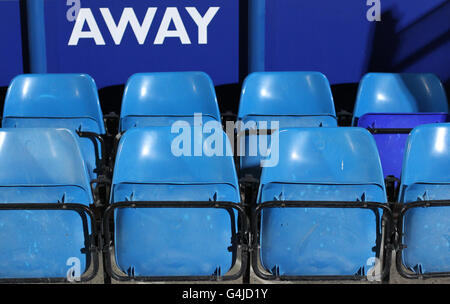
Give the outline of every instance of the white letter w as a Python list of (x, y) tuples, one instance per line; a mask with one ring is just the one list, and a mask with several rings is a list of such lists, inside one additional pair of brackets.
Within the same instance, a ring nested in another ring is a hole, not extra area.
[(127, 26), (129, 22), (131, 26), (138, 42), (141, 46), (145, 41), (150, 28), (157, 10), (157, 8), (153, 7), (149, 7), (146, 14), (142, 26), (139, 22), (135, 14), (134, 9), (130, 7), (126, 7), (123, 12), (118, 25), (116, 25), (114, 20), (110, 12), (109, 8), (100, 8), (100, 10), (107, 26), (116, 45), (120, 44)]

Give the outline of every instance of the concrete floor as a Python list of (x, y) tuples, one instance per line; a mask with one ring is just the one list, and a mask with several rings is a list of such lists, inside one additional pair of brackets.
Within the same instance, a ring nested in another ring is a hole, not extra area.
[(401, 276), (397, 271), (395, 265), (395, 252), (393, 252), (392, 259), (391, 267), (389, 284), (450, 284), (450, 278), (422, 279), (424, 280), (417, 279), (415, 280), (407, 279)]

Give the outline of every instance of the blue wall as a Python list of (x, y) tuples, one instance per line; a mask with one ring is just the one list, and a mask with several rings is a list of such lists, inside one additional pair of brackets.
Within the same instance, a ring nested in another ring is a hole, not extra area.
[[(239, 0), (81, 0), (82, 7), (91, 9), (106, 45), (95, 45), (93, 39), (81, 39), (76, 47), (67, 45), (75, 23), (67, 19), (67, 13), (74, 8), (62, 0), (24, 0), (28, 5), (28, 44), (24, 54), (30, 53), (29, 64), (31, 72), (83, 72), (91, 74), (101, 87), (123, 84), (132, 73), (148, 71), (203, 70), (212, 76), (216, 85), (236, 83), (245, 71), (239, 71), (239, 61), (248, 63), (249, 72), (259, 70), (316, 70), (325, 73), (333, 84), (358, 82), (365, 73), (372, 71), (399, 72), (434, 72), (448, 85), (450, 80), (450, 0), (381, 0), (382, 22), (369, 22), (366, 18), (367, 9), (366, 0), (351, 1), (307, 0), (249, 0), (249, 23), (239, 23)], [(6, 86), (14, 76), (25, 71), (22, 59), (22, 43), (19, 0), (0, 0), (0, 33), (3, 42), (0, 48), (0, 86)], [(99, 9), (106, 6), (110, 9), (115, 22), (119, 20), (123, 10), (127, 6), (133, 7), (141, 23), (149, 5), (158, 8), (146, 41), (143, 45), (139, 45), (129, 25), (126, 30), (121, 45), (115, 45)], [(167, 38), (163, 45), (154, 45), (153, 42), (167, 6), (177, 7), (192, 44), (183, 46), (177, 38)], [(209, 7), (217, 6), (221, 7), (208, 28), (208, 45), (197, 44), (197, 27), (184, 8), (188, 6), (195, 6), (203, 15)], [(244, 57), (246, 45), (239, 46), (239, 37), (249, 29), (249, 58)]]
[[(382, 22), (369, 22), (365, 16), (370, 7), (366, 5), (366, 0), (353, 1), (305, 0), (252, 0), (256, 2), (265, 2), (265, 19), (257, 21), (265, 28), (264, 42), (261, 38), (259, 44), (265, 46), (264, 59), (257, 68), (251, 67), (252, 70), (316, 70), (325, 73), (332, 83), (341, 83), (358, 82), (362, 75), (370, 71), (401, 72), (434, 72), (445, 82), (450, 81), (450, 1), (446, 0), (381, 0)], [(257, 51), (256, 56), (260, 56), (262, 51)]]
[(20, 11), (19, 0), (0, 0), (0, 35), (1, 39), (0, 50), (0, 87), (4, 86), (8, 86), (13, 77), (23, 72), (22, 55), (22, 48), (20, 20)]

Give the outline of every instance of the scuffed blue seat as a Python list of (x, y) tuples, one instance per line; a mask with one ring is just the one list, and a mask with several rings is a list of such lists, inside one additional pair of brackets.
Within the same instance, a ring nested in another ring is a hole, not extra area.
[(1, 206), (7, 204), (79, 204), (88, 207), (93, 201), (89, 183), (87, 169), (84, 164), (79, 146), (73, 133), (65, 129), (0, 129), (0, 279), (66, 278), (70, 266), (69, 259), (75, 258), (79, 260), (80, 271), (79, 275), (83, 274), (92, 264), (89, 248), (91, 233), (91, 219), (83, 212), (71, 210), (2, 210)]
[(157, 126), (165, 126), (170, 125), (178, 120), (184, 120), (192, 123), (194, 118), (194, 113), (201, 113), (204, 121), (212, 120), (221, 121), (217, 100), (213, 83), (209, 76), (202, 72), (169, 72), (165, 73), (142, 73), (131, 76), (126, 85), (122, 105), (119, 130), (122, 132), (134, 127)]
[(400, 179), (405, 144), (409, 133), (411, 129), (422, 124), (445, 122), (450, 121), (448, 113), (448, 104), (443, 86), (438, 78), (432, 74), (406, 74), (369, 73), (361, 81), (354, 111), (353, 124), (362, 127), (369, 129), (373, 132), (379, 151), (385, 177), (392, 175)]
[[(262, 171), (257, 203), (300, 201), (305, 202), (372, 202), (385, 204), (386, 200), (385, 187), (379, 158), (374, 140), (368, 131), (361, 128), (291, 128), (280, 132), (280, 148), (279, 165), (272, 167), (265, 167)], [(262, 267), (274, 276), (350, 276), (367, 274), (374, 257), (379, 257), (381, 236), (380, 224), (382, 212), (375, 212), (369, 209), (345, 208), (311, 208), (295, 207), (285, 208), (263, 208), (261, 215), (260, 238), (260, 258)]]
[[(237, 219), (234, 212), (227, 209), (175, 208), (122, 208), (114, 210), (115, 232), (115, 261), (119, 269), (131, 277), (164, 277), (224, 275), (235, 263), (237, 246), (233, 240), (235, 236)], [(193, 141), (191, 146), (182, 145), (192, 156), (179, 155), (175, 147), (179, 147), (176, 140), (180, 135), (171, 133), (171, 127), (155, 127), (133, 128), (124, 133), (120, 141), (116, 158), (111, 195), (111, 205), (125, 201), (138, 202), (206, 202), (210, 201), (229, 202), (238, 204), (240, 200), (238, 183), (232, 156), (194, 156), (194, 146), (198, 140), (202, 148), (202, 137), (198, 137), (189, 131), (185, 134)], [(216, 121), (219, 132), (223, 137), (223, 148), (231, 148), (227, 138), (221, 129), (220, 123)]]
[[(2, 128), (65, 128), (74, 131), (90, 132), (99, 135), (105, 134), (105, 130), (102, 112), (100, 106), (96, 84), (90, 76), (83, 74), (28, 74), (15, 77), (9, 87), (5, 101), (2, 124)], [(100, 142), (96, 139), (81, 137), (78, 138), (91, 180), (96, 179), (99, 168), (102, 154)]]
[[(278, 122), (279, 128), (302, 127), (337, 127), (337, 122), (333, 99), (330, 86), (326, 77), (318, 72), (257, 72), (249, 75), (244, 82), (239, 107), (238, 120), (245, 124), (245, 129), (277, 129), (273, 122)], [(242, 176), (249, 174), (259, 178), (261, 155), (252, 156), (249, 149), (250, 144), (258, 141), (257, 135), (247, 134), (249, 135), (241, 138), (245, 147), (242, 151), (243, 157), (240, 158), (240, 168)], [(267, 121), (267, 126), (260, 124)], [(270, 139), (267, 144), (270, 145)]]
[[(399, 201), (406, 205), (417, 201), (450, 200), (450, 124), (429, 124), (417, 127), (410, 134), (407, 144), (402, 175)], [(450, 272), (450, 207), (416, 208), (408, 209), (404, 215), (402, 243), (408, 247), (403, 250), (402, 264), (408, 269), (417, 274), (427, 274), (435, 272)]]

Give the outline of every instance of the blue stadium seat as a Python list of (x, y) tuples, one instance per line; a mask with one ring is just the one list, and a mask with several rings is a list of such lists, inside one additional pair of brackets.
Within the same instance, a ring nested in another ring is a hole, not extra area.
[(433, 74), (407, 73), (400, 74), (386, 73), (369, 73), (361, 80), (354, 112), (354, 123), (365, 114), (372, 113), (448, 113), (448, 105), (446, 96), (441, 81)]
[[(97, 135), (105, 135), (105, 130), (102, 112), (100, 106), (96, 84), (90, 76), (83, 74), (28, 74), (15, 77), (9, 87), (5, 101), (2, 124), (2, 128), (66, 128), (73, 131), (90, 132)], [(91, 180), (97, 178), (97, 172), (101, 169), (100, 162), (102, 158), (102, 148), (98, 139), (93, 138), (79, 137), (79, 141)]]
[(399, 179), (401, 172), (405, 145), (409, 132), (415, 127), (423, 124), (436, 123), (450, 121), (448, 113), (448, 104), (444, 89), (439, 79), (434, 74), (406, 74), (369, 73), (361, 81), (353, 116), (353, 125), (369, 129), (374, 135), (379, 151), (385, 177), (393, 176)]
[(280, 128), (292, 127), (337, 126), (335, 109), (332, 95), (329, 83), (325, 75), (318, 72), (257, 72), (249, 75), (246, 79), (243, 86), (239, 109), (238, 119), (243, 121), (260, 119), (270, 121), (275, 119), (280, 121)]
[[(87, 169), (84, 164), (80, 149), (74, 134), (66, 129), (0, 129), (0, 280), (11, 279), (51, 279), (60, 278), (65, 279), (71, 264), (67, 264), (70, 258), (79, 259), (80, 276), (92, 265), (89, 243), (93, 229), (90, 225), (94, 221), (82, 210), (70, 209), (67, 204), (77, 204), (86, 208), (94, 202), (90, 188)], [(62, 207), (56, 210), (5, 210), (11, 204), (32, 204), (36, 207), (40, 204), (50, 204), (56, 208)], [(62, 210), (63, 204), (68, 209)]]
[[(250, 128), (261, 129), (260, 122), (266, 121), (270, 124), (266, 127), (271, 129), (271, 122), (275, 121), (279, 122), (279, 128), (300, 127), (337, 127), (337, 122), (333, 99), (329, 83), (326, 77), (318, 72), (259, 72), (249, 75), (245, 80), (242, 91), (239, 108), (238, 119)], [(249, 144), (256, 140), (256, 134), (249, 134), (245, 139), (245, 156), (240, 158), (240, 168), (242, 177), (247, 174), (259, 177), (261, 156), (250, 156)], [(250, 122), (256, 122), (257, 126), (251, 127)]]
[[(450, 124), (429, 124), (417, 127), (412, 131), (408, 139), (402, 175), (399, 201), (407, 206), (419, 201), (450, 200)], [(401, 242), (408, 247), (403, 249), (402, 264), (416, 274), (428, 274), (438, 272), (450, 272), (450, 205), (446, 206), (435, 206), (431, 208), (412, 208), (407, 210), (404, 216), (403, 225), (404, 235)]]
[[(123, 208), (114, 210), (115, 230), (115, 261), (119, 268), (130, 277), (162, 277), (209, 276), (225, 274), (235, 263), (237, 249), (235, 241), (236, 223), (235, 213), (227, 209), (175, 208), (149, 208)], [(233, 205), (238, 205), (240, 200), (238, 183), (232, 156), (175, 156), (171, 147), (180, 135), (171, 133), (171, 127), (157, 127), (133, 128), (124, 133), (120, 141), (116, 158), (111, 195), (111, 208), (122, 202), (136, 202), (137, 207), (143, 202), (161, 203), (176, 202), (177, 207), (182, 202), (229, 202)], [(195, 137), (191, 130), (184, 134), (192, 138), (192, 146), (187, 148), (191, 154), (198, 139), (201, 147), (203, 142), (201, 137)], [(220, 123), (216, 122), (218, 131), (223, 137), (223, 147), (230, 149), (230, 143), (221, 128)]]
[(279, 164), (275, 167), (263, 167), (257, 204), (305, 202), (316, 204), (320, 202), (328, 202), (335, 206), (337, 201), (353, 205), (359, 202), (377, 203), (375, 209), (333, 207), (329, 208), (298, 207), (284, 208), (278, 207), (261, 209), (260, 243), (260, 258), (254, 258), (252, 266), (255, 270), (255, 260), (260, 259), (262, 267), (273, 276), (281, 277), (312, 276), (364, 276), (368, 271), (375, 257), (379, 257), (381, 237), (380, 223), (382, 212), (375, 212), (386, 205), (386, 196), (380, 161), (374, 140), (368, 131), (361, 128), (291, 128), (280, 132)]
[(201, 113), (204, 120), (214, 120), (221, 121), (217, 100), (213, 83), (209, 76), (202, 72), (170, 72), (166, 73), (145, 73), (132, 75), (127, 83), (124, 94), (120, 118), (120, 132), (123, 132), (133, 127), (158, 126), (167, 126), (178, 120), (193, 121), (194, 113)]

